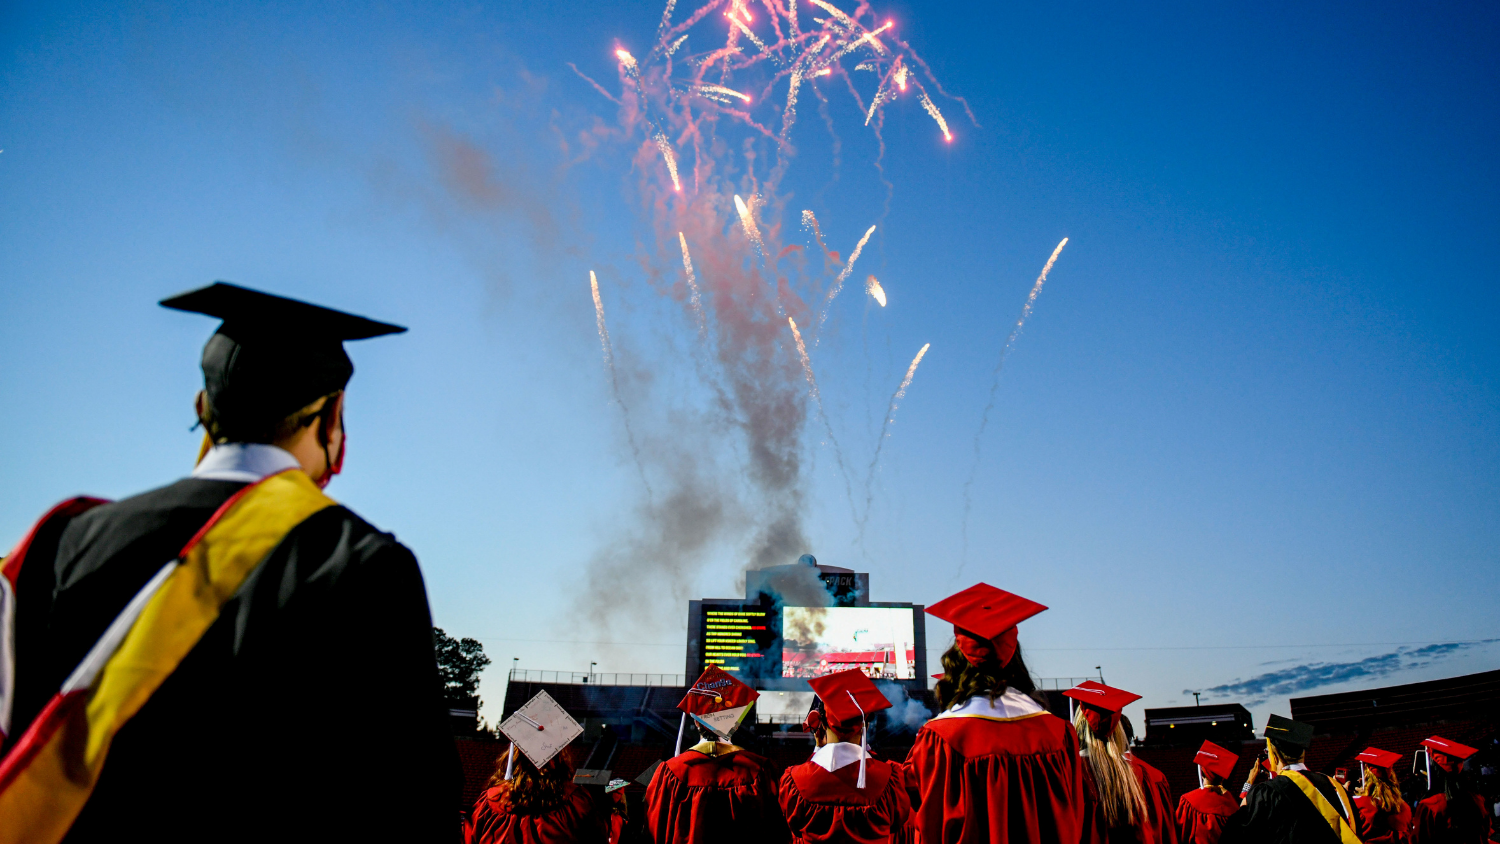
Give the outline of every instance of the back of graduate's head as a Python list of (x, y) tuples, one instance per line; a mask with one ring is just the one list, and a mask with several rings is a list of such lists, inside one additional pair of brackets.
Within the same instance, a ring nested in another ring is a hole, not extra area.
[[(562, 803), (574, 771), (560, 752), (539, 769), (513, 745), (497, 760), (497, 768), (487, 783), (487, 787), (503, 786), (500, 803), (506, 810), (517, 815), (539, 815), (550, 811)], [(504, 776), (509, 765), (510, 780)]]
[(1270, 749), (1274, 751), (1283, 764), (1287, 765), (1300, 763), (1304, 760), (1307, 748), (1271, 737), (1267, 737), (1267, 742)]
[(1144, 820), (1147, 812), (1144, 792), (1126, 757), (1129, 747), (1121, 715), (1079, 702), (1074, 708), (1073, 725), (1098, 790), (1100, 803), (1108, 826), (1132, 825)]
[[(1003, 694), (1008, 687), (1038, 699), (1035, 684), (1024, 661), (1022, 651), (1018, 643), (1008, 661), (1002, 664), (996, 659), (972, 663), (955, 642), (941, 657), (945, 675), (937, 681), (935, 692), (940, 709), (946, 709), (976, 695), (987, 695), (991, 700)], [(1039, 699), (1044, 707), (1046, 702)]]
[(205, 383), (194, 404), (212, 444), (240, 443), (289, 444), (306, 440), (309, 430), (325, 452), (329, 469), (336, 464), (330, 442), (340, 439), (342, 396), (355, 368), (344, 349), (343, 342), (405, 332), (406, 328), (218, 281), (211, 285), (160, 301), (164, 307), (216, 317), (223, 321), (204, 347), (201, 363)]

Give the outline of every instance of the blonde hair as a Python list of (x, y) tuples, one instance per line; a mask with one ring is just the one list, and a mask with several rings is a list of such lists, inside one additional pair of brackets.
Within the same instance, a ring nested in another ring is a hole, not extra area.
[(1080, 705), (1075, 710), (1073, 722), (1094, 780), (1107, 825), (1112, 828), (1122, 825), (1137, 826), (1145, 821), (1147, 812), (1143, 789), (1126, 756), (1128, 747), (1122, 723), (1116, 723), (1106, 742), (1098, 738), (1087, 723), (1084, 707)]
[(1390, 769), (1366, 765), (1363, 781), (1357, 792), (1358, 795), (1369, 797), (1384, 812), (1396, 812), (1400, 807), (1402, 800), (1394, 772)]

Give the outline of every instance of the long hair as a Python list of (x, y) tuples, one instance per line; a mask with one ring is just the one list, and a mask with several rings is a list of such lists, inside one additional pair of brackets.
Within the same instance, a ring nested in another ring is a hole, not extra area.
[(1369, 797), (1381, 810), (1389, 813), (1398, 811), (1402, 800), (1394, 771), (1388, 768), (1366, 765), (1363, 783), (1357, 791), (1358, 795)]
[[(487, 783), (487, 787), (502, 786), (498, 801), (503, 810), (514, 815), (532, 816), (546, 814), (563, 803), (567, 787), (572, 778), (572, 770), (560, 753), (539, 770), (512, 745), (498, 760), (497, 768)], [(511, 754), (516, 756), (510, 781), (505, 780), (505, 771)]]
[(954, 644), (943, 653), (941, 660), (945, 673), (936, 686), (935, 692), (940, 711), (976, 695), (984, 694), (992, 701), (1009, 687), (1030, 696), (1045, 708), (1047, 703), (1037, 693), (1035, 684), (1024, 661), (1019, 644), (1010, 661), (1003, 667), (993, 664), (982, 666), (971, 665)]
[(1147, 814), (1144, 792), (1126, 757), (1128, 747), (1123, 726), (1117, 723), (1106, 741), (1095, 735), (1088, 723), (1083, 705), (1075, 709), (1073, 721), (1096, 785), (1100, 802), (1107, 825), (1112, 828), (1124, 825), (1136, 826), (1145, 821)]

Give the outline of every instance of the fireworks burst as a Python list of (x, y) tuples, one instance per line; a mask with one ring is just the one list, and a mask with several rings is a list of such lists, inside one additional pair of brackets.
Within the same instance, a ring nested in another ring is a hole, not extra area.
[(874, 275), (869, 275), (866, 284), (867, 293), (883, 308), (886, 306), (887, 302), (885, 291)]

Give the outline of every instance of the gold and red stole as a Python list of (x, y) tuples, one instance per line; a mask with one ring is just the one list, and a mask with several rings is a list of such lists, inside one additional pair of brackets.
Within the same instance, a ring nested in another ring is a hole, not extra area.
[(292, 468), (247, 486), (225, 502), (185, 547), (177, 559), (167, 563), (134, 597), (51, 700), (0, 761), (0, 844), (54, 844), (62, 839), (86, 803), (101, 774), (113, 738), (173, 672), (218, 617), (222, 606), (289, 532), (312, 515), (335, 504), (301, 471)]

